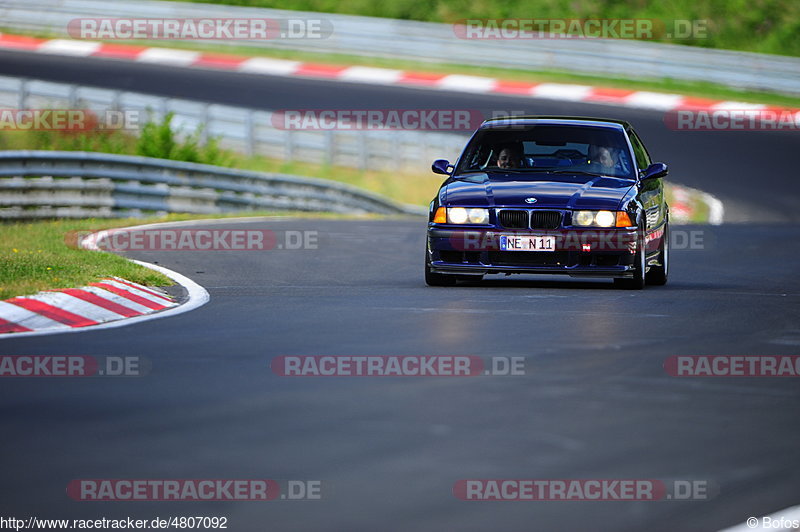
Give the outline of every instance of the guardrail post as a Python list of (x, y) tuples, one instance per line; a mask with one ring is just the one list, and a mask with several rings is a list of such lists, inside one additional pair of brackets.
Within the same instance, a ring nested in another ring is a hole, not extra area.
[(25, 79), (20, 79), (18, 94), (18, 109), (26, 109), (27, 107), (28, 90), (29, 80)]
[(359, 169), (363, 171), (367, 169), (369, 158), (368, 145), (367, 147), (368, 137), (366, 131), (360, 130), (358, 133), (359, 142), (358, 143), (358, 160), (357, 164)]
[(77, 106), (78, 99), (77, 97), (78, 85), (70, 85), (68, 95), (68, 104), (70, 108), (75, 109)]
[(159, 107), (160, 107), (159, 111), (161, 115), (159, 120), (163, 120), (166, 115), (168, 114), (169, 110), (168, 98), (164, 98), (166, 97), (160, 99), (159, 103)]
[[(404, 138), (401, 129), (395, 129), (392, 133), (393, 141), (392, 139), (393, 144), (390, 149), (390, 153), (394, 154), (403, 160), (410, 160), (402, 154), (404, 153), (403, 148), (404, 148), (403, 141)], [(417, 159), (421, 154), (418, 153), (416, 157), (409, 158), (412, 160)]]
[(333, 166), (334, 161), (335, 147), (335, 136), (333, 130), (327, 130), (325, 133), (325, 163), (329, 166)]
[(294, 142), (295, 144), (294, 131), (288, 128), (285, 146), (285, 157), (287, 161), (294, 161), (295, 149)]
[(249, 158), (255, 155), (256, 148), (255, 133), (255, 121), (254, 114), (255, 113), (251, 112), (246, 115), (245, 123), (246, 133), (245, 131), (246, 141), (246, 153)]
[(210, 113), (210, 104), (204, 104), (201, 117), (202, 125), (200, 132), (200, 141), (202, 146), (207, 145), (209, 136), (208, 130), (210, 129), (210, 120), (211, 122)]

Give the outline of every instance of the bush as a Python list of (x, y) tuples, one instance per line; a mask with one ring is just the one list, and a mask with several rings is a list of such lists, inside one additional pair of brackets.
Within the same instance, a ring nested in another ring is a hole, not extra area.
[(182, 161), (225, 166), (230, 163), (230, 156), (219, 147), (219, 138), (209, 138), (205, 144), (201, 144), (203, 126), (198, 127), (196, 131), (186, 135), (182, 141), (177, 138), (180, 131), (173, 128), (172, 123), (175, 114), (171, 112), (166, 114), (160, 122), (150, 120), (143, 126), (136, 145), (136, 154), (144, 156)]

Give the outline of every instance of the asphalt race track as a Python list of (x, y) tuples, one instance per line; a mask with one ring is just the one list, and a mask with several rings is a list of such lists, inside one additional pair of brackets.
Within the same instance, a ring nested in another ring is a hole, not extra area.
[[(211, 303), (189, 313), (122, 328), (0, 341), (0, 354), (143, 356), (153, 366), (148, 376), (80, 379), (4, 379), (0, 388), (3, 427), (0, 514), (64, 518), (197, 515), (228, 516), (231, 530), (715, 530), (800, 503), (799, 387), (793, 378), (676, 378), (661, 367), (670, 355), (797, 355), (800, 344), (800, 249), (800, 185), (792, 168), (798, 145), (793, 133), (689, 133), (668, 131), (658, 113), (595, 105), (298, 80), (0, 52), (0, 72), (270, 108), (331, 107), (520, 109), (531, 113), (604, 115), (633, 121), (656, 159), (669, 162), (673, 181), (710, 191), (726, 202), (726, 219), (747, 223), (674, 228), (699, 234), (703, 244), (695, 249), (673, 249), (670, 284), (637, 292), (615, 290), (609, 280), (496, 276), (454, 288), (428, 288), (422, 280), (425, 220), (342, 221), (289, 219), (236, 222), (235, 228), (318, 232), (316, 250), (137, 252), (132, 257), (159, 264), (193, 278), (211, 293)], [(70, 479), (186, 479), (259, 478), (322, 480), (322, 500), (254, 502), (75, 502), (64, 494)], [(616, 479), (706, 480), (719, 491), (706, 501), (465, 502), (451, 493), (455, 481), (469, 478)], [(428, 355), (524, 356), (527, 375), (456, 378), (290, 378), (273, 374), (268, 363), (278, 355)], [(195, 228), (234, 227), (231, 223), (205, 222)]]

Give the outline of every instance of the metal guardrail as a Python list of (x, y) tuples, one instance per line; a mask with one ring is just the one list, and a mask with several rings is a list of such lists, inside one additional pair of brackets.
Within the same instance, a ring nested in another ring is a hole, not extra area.
[(23, 151), (0, 151), (0, 219), (21, 219), (63, 217), (116, 217), (139, 216), (146, 214), (183, 213), (212, 214), (250, 210), (292, 210), (347, 213), (369, 213), (419, 215), (427, 212), (424, 207), (398, 205), (384, 197), (337, 182), (280, 174), (270, 174), (153, 158), (82, 152)]
[(186, 17), (252, 17), (278, 19), (293, 18), (325, 19), (332, 23), (334, 33), (326, 39), (291, 39), (231, 41), (213, 41), (218, 45), (229, 44), (319, 52), (412, 59), (423, 61), (534, 70), (552, 69), (623, 78), (670, 78), (695, 81), (707, 81), (740, 88), (800, 94), (800, 58), (786, 57), (639, 41), (600, 39), (476, 40), (457, 39), (451, 25), (378, 18), (193, 3), (143, 0), (4, 0), (0, 2), (0, 20), (3, 27), (52, 32), (59, 35), (67, 35), (67, 23), (74, 18), (83, 17), (181, 18)]
[(0, 109), (67, 108), (90, 109), (99, 113), (110, 109), (139, 111), (144, 118), (149, 112), (156, 121), (168, 112), (174, 113), (173, 126), (185, 133), (192, 133), (202, 126), (203, 135), (217, 137), (222, 147), (251, 156), (260, 156), (289, 161), (304, 162), (364, 170), (395, 171), (417, 174), (430, 172), (430, 162), (439, 158), (455, 160), (463, 147), (469, 132), (452, 133), (412, 130), (304, 130), (278, 129), (273, 127), (272, 112), (114, 90), (0, 76)]

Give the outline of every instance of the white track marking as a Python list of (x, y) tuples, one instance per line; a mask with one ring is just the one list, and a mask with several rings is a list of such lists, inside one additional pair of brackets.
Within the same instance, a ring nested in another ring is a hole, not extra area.
[(388, 84), (393, 84), (398, 82), (403, 75), (403, 71), (389, 69), (358, 66), (353, 66), (342, 71), (339, 75), (339, 80), (365, 83)]
[(150, 63), (165, 64), (175, 66), (188, 66), (193, 64), (201, 57), (201, 53), (192, 51), (160, 48), (148, 48), (141, 53), (136, 57), (136, 61), (141, 62)]
[(297, 61), (263, 58), (254, 58), (241, 62), (238, 68), (239, 72), (273, 75), (289, 75), (293, 74), (301, 67), (302, 63)]
[[(70, 326), (56, 321), (36, 313), (10, 303), (4, 301), (0, 301), (0, 316), (3, 319), (32, 330), (46, 329), (71, 330)], [(29, 333), (8, 333), (6, 334), (0, 334), (0, 338), (17, 337), (23, 334), (31, 334)]]
[(101, 47), (101, 43), (97, 42), (70, 40), (53, 39), (45, 42), (38, 47), (38, 52), (62, 55), (81, 56), (88, 56), (94, 53)]
[(674, 94), (639, 91), (632, 94), (625, 99), (625, 105), (635, 107), (647, 109), (661, 110), (666, 111), (678, 108), (683, 103), (684, 99), (683, 95)]
[(442, 78), (435, 84), (439, 89), (481, 93), (490, 92), (494, 89), (497, 83), (495, 79), (475, 76), (459, 75), (453, 74)]
[(570, 84), (542, 83), (532, 88), (530, 94), (536, 97), (561, 100), (576, 101), (583, 101), (591, 94), (593, 87), (589, 86)]

